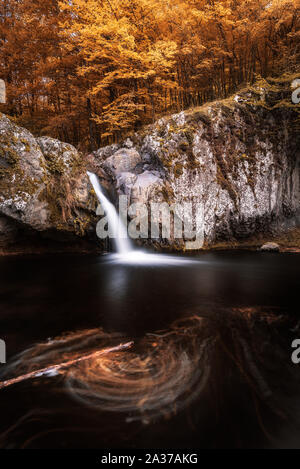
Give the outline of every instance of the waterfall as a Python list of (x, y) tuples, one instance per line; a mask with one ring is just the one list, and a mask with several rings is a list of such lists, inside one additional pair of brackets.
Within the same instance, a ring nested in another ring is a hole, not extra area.
[(103, 193), (101, 186), (97, 177), (94, 173), (86, 172), (94, 189), (98, 199), (102, 206), (106, 214), (108, 220), (110, 236), (113, 238), (116, 248), (117, 254), (112, 254), (108, 256), (110, 262), (114, 262), (119, 264), (148, 265), (163, 265), (167, 266), (172, 265), (187, 265), (195, 261), (185, 258), (179, 258), (175, 256), (171, 256), (147, 253), (143, 251), (134, 249), (128, 236), (126, 227), (119, 216), (114, 206)]
[(131, 243), (128, 237), (127, 230), (119, 216), (114, 206), (107, 198), (104, 194), (102, 190), (101, 186), (97, 177), (94, 173), (86, 172), (94, 189), (98, 199), (102, 206), (107, 216), (109, 227), (110, 232), (115, 244), (116, 250), (118, 254), (128, 254), (132, 249)]

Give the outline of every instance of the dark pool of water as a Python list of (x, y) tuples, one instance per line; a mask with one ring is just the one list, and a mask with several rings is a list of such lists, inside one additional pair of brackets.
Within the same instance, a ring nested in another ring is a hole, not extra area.
[[(211, 378), (202, 396), (188, 408), (174, 416), (164, 417), (148, 424), (128, 424), (122, 414), (97, 412), (75, 402), (63, 390), (63, 383), (58, 379), (20, 384), (1, 391), (0, 407), (1, 417), (0, 432), (6, 435), (1, 444), (5, 447), (23, 446), (30, 447), (195, 447), (269, 447), (298, 446), (300, 433), (294, 408), (297, 392), (299, 368), (291, 363), (290, 341), (297, 336), (297, 321), (300, 285), (299, 267), (300, 255), (245, 252), (215, 252), (201, 254), (190, 264), (175, 266), (117, 265), (105, 257), (83, 256), (21, 257), (0, 258), (0, 337), (6, 341), (8, 359), (33, 344), (71, 331), (99, 327), (110, 332), (119, 332), (127, 339), (139, 340), (147, 333), (169, 328), (175, 319), (195, 315), (207, 318), (216, 336), (220, 337), (220, 348), (216, 348), (211, 359)], [(245, 355), (244, 362), (248, 360), (250, 380), (241, 368), (239, 353), (232, 336), (232, 323), (226, 319), (237, 309), (246, 318), (250, 310), (285, 318), (275, 326), (267, 319), (262, 327), (257, 315), (252, 327), (251, 319), (247, 319), (247, 334), (241, 322), (235, 325), (237, 332), (247, 342), (255, 340), (257, 328), (258, 341), (267, 343), (267, 352), (261, 351), (256, 355), (256, 345), (251, 342), (250, 347), (255, 357), (253, 365), (241, 340), (239, 346)], [(268, 387), (274, 388), (274, 401), (268, 403), (256, 388), (260, 386), (260, 365), (265, 372), (264, 379), (268, 379)], [(18, 421), (17, 429), (4, 433)], [(39, 415), (32, 424), (30, 414)], [(20, 420), (26, 414), (25, 423)]]

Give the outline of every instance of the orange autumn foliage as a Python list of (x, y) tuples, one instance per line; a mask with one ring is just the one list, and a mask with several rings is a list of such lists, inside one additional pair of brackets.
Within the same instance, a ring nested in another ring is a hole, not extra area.
[(37, 134), (48, 134), (82, 147), (92, 149), (119, 139), (162, 115), (180, 111), (192, 106), (198, 106), (209, 100), (226, 97), (235, 91), (240, 85), (253, 82), (256, 76), (279, 75), (283, 70), (295, 71), (300, 59), (300, 0), (60, 0), (2, 0), (0, 8), (0, 77), (6, 81), (8, 90), (8, 102), (0, 108)]

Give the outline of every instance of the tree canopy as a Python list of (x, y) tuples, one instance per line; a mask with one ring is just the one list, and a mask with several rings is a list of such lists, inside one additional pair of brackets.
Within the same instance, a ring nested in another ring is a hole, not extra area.
[(279, 75), (284, 70), (295, 71), (300, 57), (300, 0), (60, 0), (2, 0), (0, 8), (0, 77), (7, 83), (7, 104), (1, 104), (0, 108), (37, 134), (47, 134), (89, 149), (117, 140), (160, 116), (202, 104), (209, 100), (226, 97), (243, 84), (251, 83), (258, 74), (263, 77)]

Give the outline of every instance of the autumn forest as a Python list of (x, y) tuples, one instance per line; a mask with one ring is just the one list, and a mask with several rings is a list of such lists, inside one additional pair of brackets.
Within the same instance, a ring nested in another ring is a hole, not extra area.
[[(300, 312), (300, 0), (0, 0), (0, 449), (43, 449), (58, 462), (54, 449), (67, 450), (68, 465), (81, 454), (83, 468), (90, 462), (134, 468), (140, 464), (201, 463), (203, 449), (300, 449)], [(20, 469), (28, 453), (31, 468), (34, 452), (21, 452)], [(90, 455), (73, 449), (93, 450)], [(40, 452), (35, 460), (41, 468)]]
[(286, 70), (293, 71), (299, 62), (300, 52), (300, 0), (44, 0), (1, 0), (0, 13), (0, 76), (7, 84), (7, 105), (2, 105), (1, 110), (13, 117), (18, 124), (26, 126), (36, 135), (49, 135), (71, 143), (82, 149), (94, 150), (102, 145), (116, 141), (163, 115), (177, 112), (219, 98), (227, 97), (240, 87), (255, 80), (257, 76), (276, 76)]

